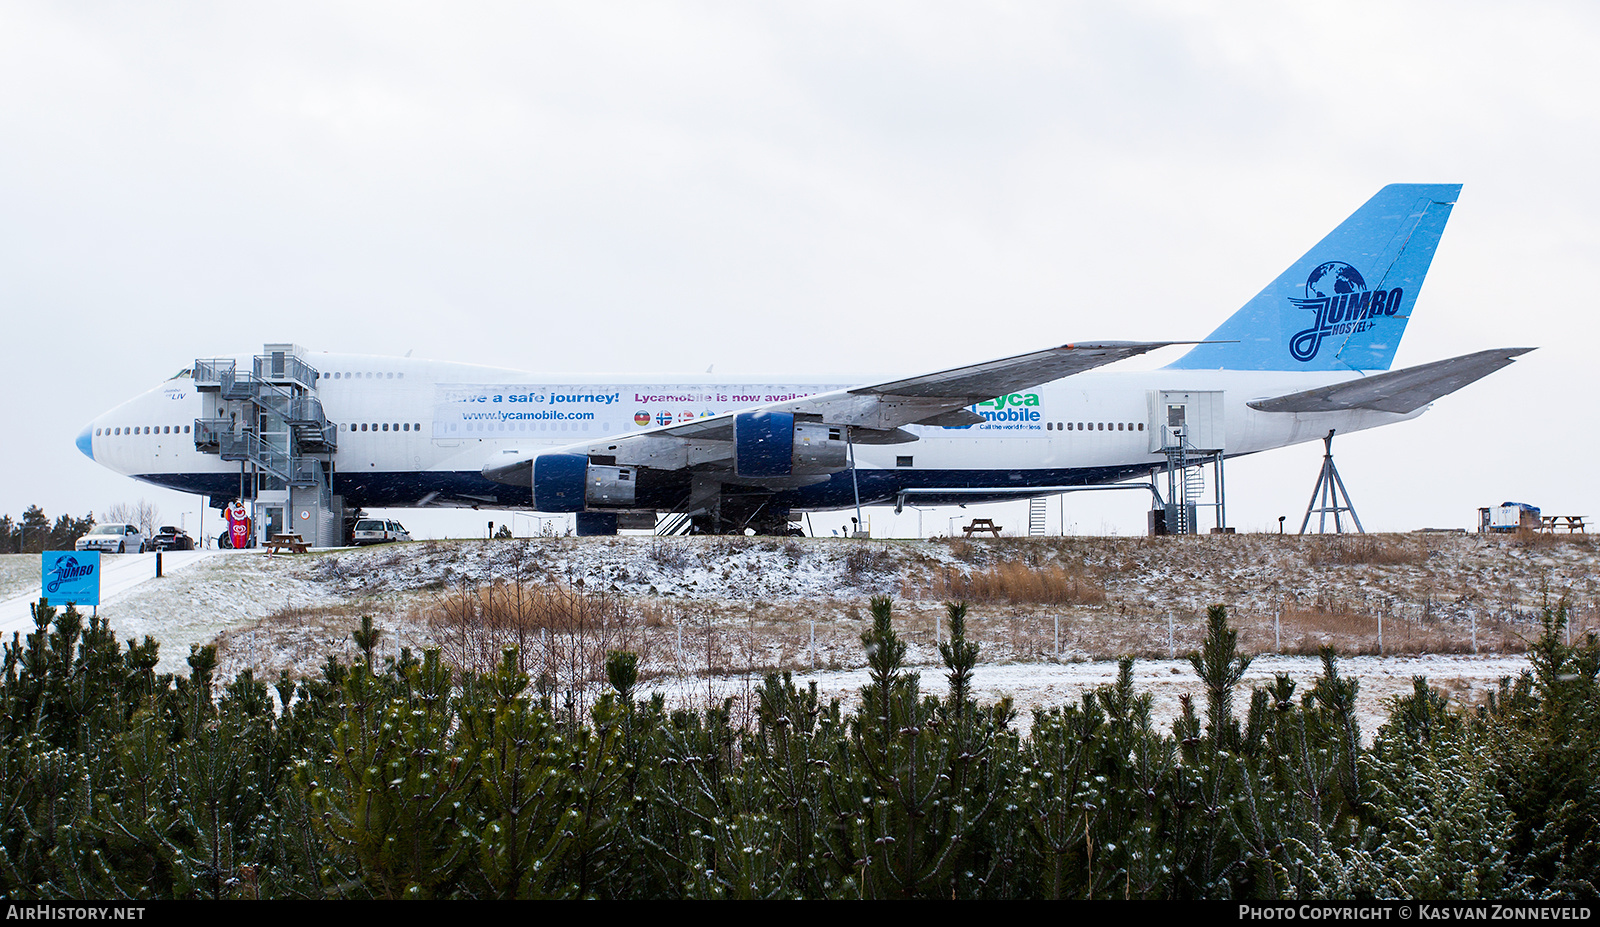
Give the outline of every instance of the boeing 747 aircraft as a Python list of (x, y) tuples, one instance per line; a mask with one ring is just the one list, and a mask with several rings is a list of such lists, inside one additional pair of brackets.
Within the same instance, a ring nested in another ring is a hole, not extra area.
[(258, 507), (261, 535), (294, 530), (323, 544), (337, 543), (337, 523), (347, 507), (464, 506), (576, 514), (581, 534), (654, 526), (660, 514), (680, 513), (700, 531), (783, 531), (792, 513), (903, 501), (937, 504), (991, 500), (1124, 480), (1193, 459), (1236, 456), (1411, 419), (1435, 400), (1504, 366), (1531, 348), (1488, 350), (1399, 370), (1389, 370), (1460, 186), (1403, 184), (1386, 186), (1207, 337), (1165, 368), (1139, 372), (1097, 371), (1097, 367), (1180, 342), (1078, 342), (923, 375), (858, 385), (779, 379), (759, 382), (563, 378), (453, 363), (336, 353), (311, 354), (293, 345), (268, 345), (262, 354), (202, 359), (166, 382), (96, 418), (77, 438), (82, 453), (117, 472), (171, 489), (208, 495), (218, 508), (239, 497)]

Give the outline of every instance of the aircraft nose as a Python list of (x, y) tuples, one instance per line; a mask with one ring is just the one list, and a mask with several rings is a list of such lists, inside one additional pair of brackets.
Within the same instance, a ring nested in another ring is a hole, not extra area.
[(93, 460), (94, 456), (92, 443), (93, 427), (92, 423), (85, 426), (77, 437), (75, 442), (78, 449), (86, 456)]

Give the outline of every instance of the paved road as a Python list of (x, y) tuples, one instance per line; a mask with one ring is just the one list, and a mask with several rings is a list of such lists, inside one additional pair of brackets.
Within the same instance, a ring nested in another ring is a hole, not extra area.
[[(155, 577), (155, 553), (142, 554), (102, 554), (101, 604), (106, 604), (135, 587)], [(29, 592), (0, 602), (0, 639), (9, 640), (14, 632), (31, 633), (35, 627), (30, 608), (40, 597), (40, 587), (34, 586)], [(163, 573), (169, 574), (198, 562), (204, 558), (217, 555), (218, 551), (199, 550), (167, 552), (163, 554)]]

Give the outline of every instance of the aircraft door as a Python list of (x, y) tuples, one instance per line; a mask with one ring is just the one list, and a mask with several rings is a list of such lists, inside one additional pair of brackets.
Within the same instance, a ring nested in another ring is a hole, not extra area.
[(1170, 447), (1180, 446), (1187, 436), (1187, 417), (1188, 407), (1186, 403), (1168, 401), (1165, 405), (1165, 422), (1163, 426), (1163, 445)]
[(1205, 390), (1160, 390), (1149, 393), (1150, 454), (1161, 453), (1166, 449), (1182, 446), (1193, 450), (1218, 451), (1224, 446), (1222, 392)]

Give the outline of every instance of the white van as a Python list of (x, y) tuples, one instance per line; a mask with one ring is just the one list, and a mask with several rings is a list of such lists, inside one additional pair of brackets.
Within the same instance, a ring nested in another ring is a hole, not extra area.
[(411, 536), (398, 522), (379, 519), (360, 519), (356, 523), (352, 532), (351, 543), (356, 546), (411, 540)]

